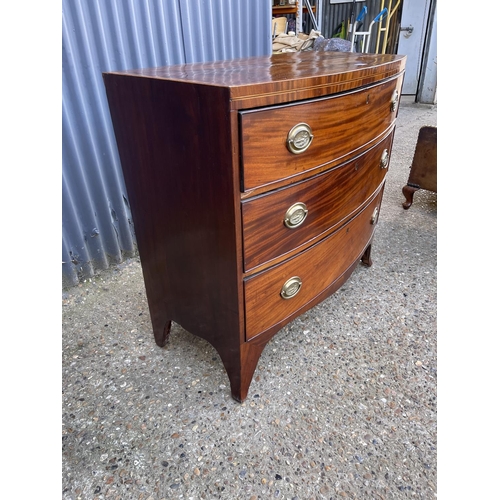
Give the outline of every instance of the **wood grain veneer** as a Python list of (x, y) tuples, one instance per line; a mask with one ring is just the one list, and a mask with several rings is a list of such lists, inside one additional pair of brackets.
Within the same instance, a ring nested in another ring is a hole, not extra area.
[[(276, 259), (283, 255), (290, 256), (302, 249), (304, 245), (309, 244), (331, 232), (347, 219), (355, 214), (380, 186), (385, 179), (387, 169), (381, 168), (380, 163), (383, 152), (392, 148), (393, 128), (390, 134), (370, 150), (361, 155), (356, 159), (288, 187), (275, 190), (242, 203), (244, 267), (246, 272), (263, 264), (274, 264)], [(296, 202), (304, 203), (308, 211), (305, 221), (297, 228), (289, 229), (283, 222), (286, 210)]]
[[(103, 73), (103, 77), (137, 239), (155, 341), (160, 346), (166, 345), (172, 321), (210, 342), (217, 349), (228, 374), (234, 399), (245, 400), (258, 360), (267, 342), (282, 326), (338, 289), (360, 261), (369, 265), (374, 224), (365, 222), (373, 204), (380, 204), (385, 174), (373, 167), (382, 148), (390, 149), (397, 109), (390, 111), (390, 96), (401, 87), (405, 56), (313, 52)], [(307, 272), (307, 286), (283, 305), (276, 293), (268, 291), (270, 303), (279, 304), (271, 311), (263, 306), (264, 291), (292, 272), (295, 263), (305, 263), (307, 254), (324, 261), (321, 277)], [(267, 229), (283, 206), (298, 195), (314, 207), (309, 223), (281, 242), (272, 240), (272, 230)], [(301, 117), (286, 110), (304, 110), (304, 114), (318, 132), (309, 151), (290, 159), (281, 138)], [(328, 265), (331, 252), (341, 264)]]
[[(345, 159), (346, 155), (358, 153), (371, 145), (385, 133), (394, 121), (394, 112), (389, 112), (393, 91), (401, 83), (392, 79), (382, 84), (374, 85), (364, 89), (298, 104), (241, 113), (241, 144), (244, 168), (242, 179), (243, 191), (254, 189), (262, 185), (269, 185), (276, 181), (296, 176), (305, 171), (311, 173), (315, 168), (336, 160)], [(286, 142), (290, 125), (305, 121), (312, 129), (313, 139), (309, 148), (302, 154), (291, 154), (286, 147)], [(388, 112), (381, 112), (385, 106)]]

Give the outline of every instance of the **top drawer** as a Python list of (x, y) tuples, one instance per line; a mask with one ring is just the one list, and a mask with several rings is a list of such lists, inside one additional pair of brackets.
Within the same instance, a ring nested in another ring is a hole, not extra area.
[(295, 176), (326, 163), (341, 159), (345, 161), (350, 153), (357, 154), (372, 144), (389, 128), (396, 117), (402, 81), (402, 77), (353, 92), (291, 105), (241, 112), (242, 191), (246, 191), (275, 182), (282, 179)]

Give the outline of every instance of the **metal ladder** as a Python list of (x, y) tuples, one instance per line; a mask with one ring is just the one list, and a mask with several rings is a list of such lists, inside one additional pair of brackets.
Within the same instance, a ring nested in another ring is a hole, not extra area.
[[(388, 37), (389, 32), (389, 28), (391, 21), (392, 16), (396, 13), (399, 6), (401, 0), (398, 0), (393, 8), (393, 0), (389, 0), (387, 8), (388, 14), (385, 18), (385, 23), (380, 23), (377, 31), (377, 35), (375, 53), (385, 54), (386, 53)], [(381, 9), (385, 8), (385, 0), (381, 0)], [(381, 42), (381, 35), (383, 31), (383, 39)]]

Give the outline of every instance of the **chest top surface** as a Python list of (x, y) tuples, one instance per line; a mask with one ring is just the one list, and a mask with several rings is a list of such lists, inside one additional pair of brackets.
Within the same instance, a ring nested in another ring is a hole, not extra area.
[(402, 71), (406, 56), (386, 54), (367, 54), (317, 51), (300, 52), (200, 63), (194, 63), (112, 72), (122, 75), (172, 81), (188, 84), (217, 87), (227, 89), (232, 108), (239, 109), (254, 105), (282, 102), (325, 95), (348, 90), (380, 81), (395, 76)]

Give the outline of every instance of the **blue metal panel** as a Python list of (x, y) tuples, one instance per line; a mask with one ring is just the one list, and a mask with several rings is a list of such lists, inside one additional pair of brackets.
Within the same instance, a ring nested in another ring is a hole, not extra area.
[(96, 270), (106, 268), (136, 254), (135, 237), (117, 150), (102, 79), (102, 72), (143, 67), (271, 54), (270, 26), (271, 0), (236, 1), (232, 0), (63, 0), (62, 44), (63, 80), (62, 84), (63, 166), (62, 193), (63, 231), (62, 253), (63, 259), (63, 286), (70, 286), (92, 276)]
[(259, 1), (195, 0), (183, 0), (181, 4), (181, 14), (185, 38), (186, 62), (209, 61), (270, 54), (270, 25), (272, 6), (270, 1)]

